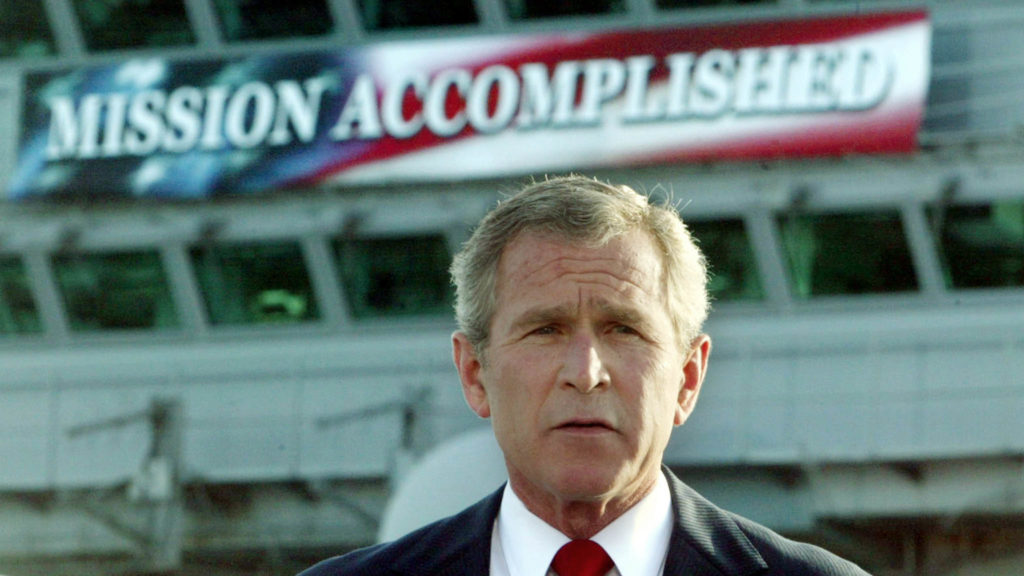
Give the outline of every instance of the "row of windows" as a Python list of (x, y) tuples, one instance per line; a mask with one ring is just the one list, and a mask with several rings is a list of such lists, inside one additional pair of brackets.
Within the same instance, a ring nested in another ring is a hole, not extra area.
[[(914, 292), (920, 287), (898, 211), (784, 215), (776, 220), (793, 297), (801, 301), (826, 296)], [(238, 244), (208, 243), (189, 248), (189, 262), (204, 303), (207, 321), (213, 326), (311, 322), (322, 320), (322, 311), (312, 285), (306, 259), (299, 242), (265, 242)], [(370, 239), (336, 239), (331, 242), (332, 255), (349, 314), (355, 321), (397, 316), (450, 316), (453, 294), (446, 274), (451, 255), (444, 237), (440, 235)], [(180, 328), (181, 322), (160, 254), (156, 250), (103, 253), (59, 253), (49, 259), (70, 327), (73, 333), (112, 330)], [(927, 212), (936, 234), (946, 284), (949, 289), (1024, 287), (1024, 201), (1015, 201), (973, 206), (952, 206)], [(765, 289), (747, 229), (741, 219), (694, 221), (690, 225), (708, 259), (712, 272), (710, 290), (717, 302), (765, 300)], [(44, 331), (24, 262), (14, 255), (0, 258), (0, 333), (14, 334)]]
[[(849, 212), (829, 214), (792, 214), (779, 217), (777, 224), (788, 273), (790, 295), (799, 300), (830, 296), (915, 292), (921, 287), (899, 211), (886, 212)], [(1024, 287), (1024, 202), (1017, 200), (982, 205), (930, 208), (927, 212), (937, 243), (944, 281), (948, 289)], [(707, 257), (711, 270), (710, 290), (717, 301), (764, 300), (765, 291), (748, 233), (741, 219), (690, 223), (691, 228)]]
[[(65, 0), (70, 2), (79, 31), (89, 51), (104, 51), (130, 48), (184, 46), (197, 44), (197, 36), (190, 22), (185, 0)], [(333, 32), (337, 26), (329, 0), (209, 0), (211, 11), (216, 17), (220, 35), (226, 42), (324, 36)], [(431, 2), (416, 0), (354, 0), (363, 28), (370, 31), (433, 26), (473, 25), (481, 22), (475, 0), (447, 0)], [(52, 55), (56, 53), (54, 37), (43, 2), (36, 0), (1, 0), (0, 5), (0, 57)], [(571, 16), (626, 13), (627, 0), (499, 0), (507, 18), (516, 21)], [(744, 4), (777, 4), (779, 0), (653, 0), (659, 9), (669, 9)]]
[[(299, 242), (265, 242), (237, 244), (212, 244), (190, 247), (187, 256), (204, 304), (207, 321), (213, 326), (308, 322), (323, 319), (302, 248)], [(58, 254), (51, 256), (50, 263), (71, 331), (87, 332), (117, 329), (180, 329), (181, 321), (159, 251), (153, 250), (117, 252)], [(335, 240), (332, 244), (336, 267), (351, 317), (357, 320), (390, 316), (450, 314), (452, 299), (447, 272), (450, 253), (442, 235), (398, 238)], [(25, 264), (18, 256), (0, 257), (0, 333), (41, 333), (43, 328)]]

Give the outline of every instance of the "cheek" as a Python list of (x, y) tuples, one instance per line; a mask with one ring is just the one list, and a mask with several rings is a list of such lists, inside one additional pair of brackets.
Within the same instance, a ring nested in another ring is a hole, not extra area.
[(535, 396), (539, 393), (531, 383), (534, 378), (528, 363), (514, 363), (503, 366), (495, 372), (488, 393), (493, 418), (500, 420), (507, 429), (513, 429), (518, 422), (530, 416), (531, 406)]
[(671, 370), (664, 363), (654, 362), (635, 364), (642, 367), (636, 375), (637, 381), (635, 387), (636, 401), (645, 419), (645, 424), (651, 426), (665, 422), (670, 423), (674, 421), (682, 374), (678, 371)]

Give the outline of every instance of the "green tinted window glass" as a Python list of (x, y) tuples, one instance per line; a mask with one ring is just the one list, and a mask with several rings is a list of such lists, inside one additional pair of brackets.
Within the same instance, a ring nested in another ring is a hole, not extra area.
[(155, 251), (141, 252), (62, 254), (53, 258), (53, 268), (64, 303), (70, 327), (74, 331), (95, 331), (102, 330), (172, 328), (180, 325), (159, 254)]
[(1017, 200), (974, 206), (952, 206), (943, 211), (941, 218), (936, 218), (936, 213), (932, 211), (932, 217), (937, 226), (947, 284), (953, 288), (1019, 287), (1024, 286), (1024, 201)]
[(370, 30), (379, 30), (415, 27), (455, 25), (476, 23), (478, 19), (472, 0), (441, 0), (429, 2), (415, 2), (408, 0), (357, 0), (364, 27)]
[(708, 262), (710, 273), (708, 289), (714, 299), (720, 301), (753, 300), (763, 299), (764, 295), (761, 281), (750, 242), (743, 221), (738, 219), (698, 222), (688, 222), (688, 227), (698, 243)]
[(55, 48), (52, 34), (49, 28), (42, 2), (38, 0), (2, 0), (0, 4), (0, 58), (37, 56), (55, 54)]
[(778, 0), (657, 0), (657, 6), (664, 9), (687, 8), (691, 8), (719, 6), (738, 6), (762, 4), (765, 5), (773, 5), (778, 3)]
[(37, 333), (42, 331), (41, 324), (25, 267), (20, 258), (9, 256), (1, 256), (0, 261), (0, 334), (14, 334)]
[(97, 51), (117, 49), (184, 45), (194, 43), (194, 38), (184, 5), (182, 0), (74, 0), (74, 5), (88, 49)]
[(301, 247), (298, 243), (263, 243), (259, 244), (220, 245), (214, 244), (193, 248), (189, 253), (204, 300), (210, 322), (216, 325), (287, 323), (303, 322), (319, 319), (319, 313)]
[(448, 273), (451, 254), (442, 235), (372, 239), (347, 239), (335, 241), (334, 246), (339, 272), (352, 316), (358, 318), (387, 316), (449, 314), (454, 299)]
[(292, 0), (288, 2), (277, 0), (215, 0), (215, 5), (224, 37), (229, 41), (316, 36), (328, 34), (332, 29), (333, 23), (326, 0)]
[(613, 13), (621, 13), (625, 11), (625, 0), (505, 0), (509, 17), (514, 20), (567, 16), (591, 15)]
[(888, 213), (806, 214), (789, 215), (780, 219), (780, 227), (794, 295), (800, 298), (828, 295), (841, 295), (903, 292), (916, 290), (917, 282), (911, 257), (898, 212)]

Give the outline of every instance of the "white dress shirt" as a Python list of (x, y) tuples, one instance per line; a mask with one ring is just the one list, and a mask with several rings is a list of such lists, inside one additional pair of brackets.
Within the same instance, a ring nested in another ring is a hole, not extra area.
[[(673, 523), (670, 492), (665, 476), (659, 473), (657, 483), (652, 491), (629, 510), (591, 538), (603, 547), (615, 563), (615, 568), (608, 576), (658, 576), (662, 574), (669, 545)], [(491, 576), (548, 576), (550, 565), (557, 551), (571, 539), (529, 511), (507, 483), (492, 533), (490, 571)]]

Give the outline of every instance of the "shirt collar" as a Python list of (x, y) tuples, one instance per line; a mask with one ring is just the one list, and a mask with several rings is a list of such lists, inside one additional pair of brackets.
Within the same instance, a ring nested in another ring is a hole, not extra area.
[(621, 576), (661, 576), (667, 555), (673, 524), (670, 490), (666, 478), (660, 472), (654, 489), (639, 502), (593, 537), (592, 539), (603, 547), (615, 563)]
[[(661, 574), (668, 549), (673, 524), (670, 491), (664, 475), (659, 473), (655, 487), (648, 495), (592, 538), (604, 548), (614, 562), (621, 576), (657, 576)], [(507, 483), (497, 520), (500, 543), (511, 576), (544, 576), (559, 547), (568, 542), (569, 538), (530, 512)]]
[(549, 566), (559, 548), (569, 541), (568, 537), (530, 512), (508, 484), (506, 484), (497, 520), (501, 547), (503, 551), (510, 576), (542, 576), (546, 574)]

